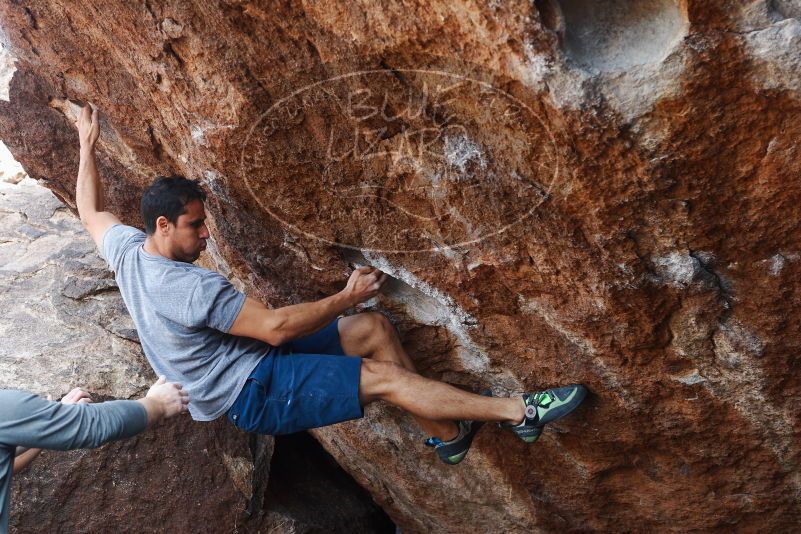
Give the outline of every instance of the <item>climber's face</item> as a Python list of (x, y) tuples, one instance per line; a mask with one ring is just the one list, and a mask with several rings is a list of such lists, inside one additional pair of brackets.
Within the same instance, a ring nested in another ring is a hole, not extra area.
[(205, 223), (206, 217), (203, 201), (195, 199), (188, 202), (185, 206), (185, 212), (179, 216), (175, 224), (169, 223), (169, 228), (167, 234), (168, 245), (172, 256), (176, 261), (194, 262), (206, 247), (206, 242), (210, 234)]

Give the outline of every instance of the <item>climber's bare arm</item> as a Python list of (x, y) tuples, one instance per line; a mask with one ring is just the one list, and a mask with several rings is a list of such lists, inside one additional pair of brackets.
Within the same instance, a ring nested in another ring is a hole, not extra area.
[(104, 211), (103, 195), (95, 160), (95, 145), (99, 137), (100, 130), (97, 110), (87, 105), (82, 109), (76, 122), (80, 143), (80, 159), (76, 190), (76, 203), (81, 221), (99, 248), (101, 248), (104, 233), (111, 226), (120, 222), (118, 218), (111, 213)]
[(322, 328), (346, 310), (377, 295), (388, 276), (373, 267), (360, 267), (352, 273), (345, 288), (336, 294), (315, 302), (298, 304), (276, 309), (269, 309), (256, 300), (248, 298), (230, 330), (231, 334), (259, 339), (273, 346), (277, 346), (314, 332)]

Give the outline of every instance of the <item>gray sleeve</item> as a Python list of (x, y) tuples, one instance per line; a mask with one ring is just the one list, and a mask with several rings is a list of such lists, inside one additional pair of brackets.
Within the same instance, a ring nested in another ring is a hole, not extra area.
[(144, 241), (145, 235), (142, 231), (132, 227), (120, 224), (115, 224), (106, 230), (103, 236), (100, 254), (107, 262), (111, 270), (117, 272), (121, 260), (126, 250)]
[(13, 470), (14, 449), (0, 444), (0, 534), (8, 534), (8, 529), (10, 505), (11, 482)]
[(223, 276), (218, 273), (208, 271), (200, 278), (193, 291), (188, 303), (185, 326), (196, 328), (210, 327), (225, 333), (229, 331), (240, 311), (246, 299), (245, 295), (239, 291)]
[(109, 441), (129, 438), (143, 431), (147, 425), (147, 414), (144, 406), (135, 401), (111, 401), (95, 404), (64, 405), (59, 402), (47, 400), (27, 392), (4, 390), (0, 392), (0, 443), (9, 446), (18, 446), (59, 450), (67, 450), (97, 447)]

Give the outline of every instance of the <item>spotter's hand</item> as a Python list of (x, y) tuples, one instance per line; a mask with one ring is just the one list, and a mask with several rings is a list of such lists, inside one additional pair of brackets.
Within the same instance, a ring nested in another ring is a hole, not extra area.
[(161, 408), (163, 418), (169, 418), (188, 411), (189, 398), (189, 394), (180, 384), (167, 381), (165, 376), (160, 376), (157, 382), (148, 391), (146, 398), (156, 402)]
[(89, 393), (85, 391), (80, 388), (75, 388), (62, 398), (60, 402), (63, 404), (85, 404), (93, 402)]

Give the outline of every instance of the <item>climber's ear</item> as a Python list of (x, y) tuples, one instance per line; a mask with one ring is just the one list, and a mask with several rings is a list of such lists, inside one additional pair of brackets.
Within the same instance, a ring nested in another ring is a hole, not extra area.
[(172, 223), (164, 216), (159, 216), (156, 220), (156, 232), (162, 235), (166, 235), (168, 232)]

